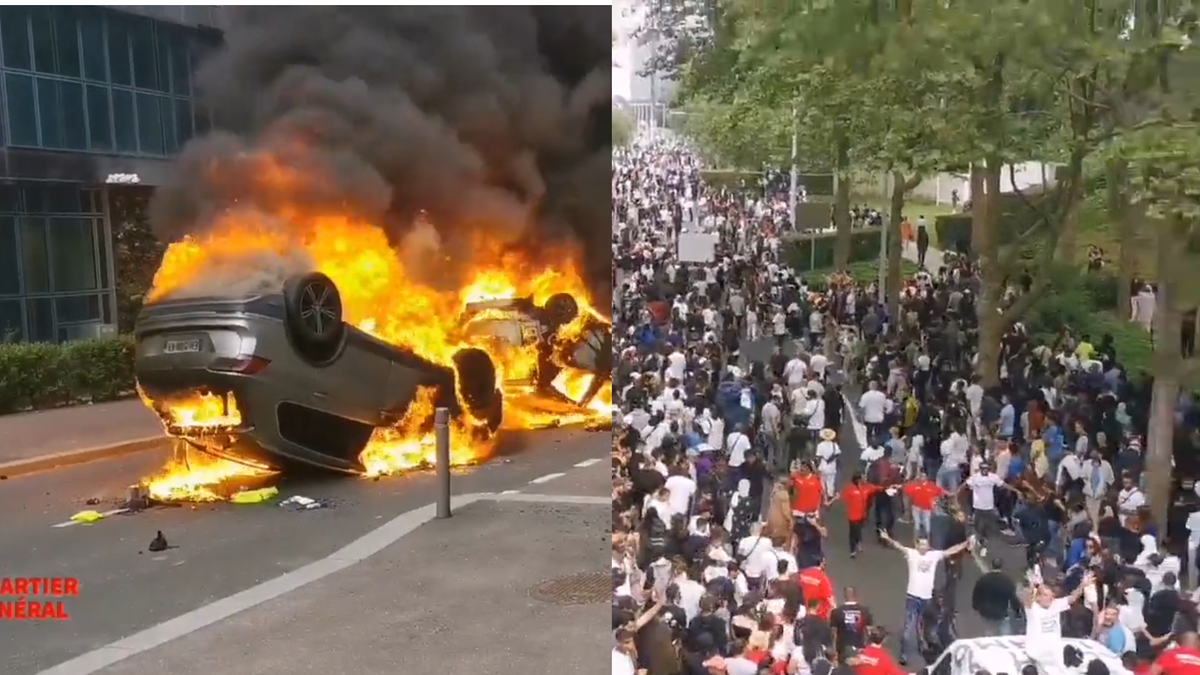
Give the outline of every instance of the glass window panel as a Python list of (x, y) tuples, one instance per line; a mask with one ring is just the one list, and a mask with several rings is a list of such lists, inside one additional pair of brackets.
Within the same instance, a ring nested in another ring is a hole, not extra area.
[(130, 32), (135, 86), (146, 89), (157, 89), (159, 85), (155, 50), (153, 24), (149, 19), (134, 19)]
[(137, 129), (133, 95), (132, 92), (114, 89), (112, 94), (113, 104), (113, 117), (116, 149), (121, 152), (137, 152)]
[(109, 259), (110, 255), (108, 238), (104, 235), (105, 229), (102, 220), (96, 219), (94, 223), (99, 251), (99, 262), (100, 284), (101, 289), (108, 290), (111, 286), (109, 276)]
[(72, 185), (47, 187), (44, 191), (46, 204), (46, 212), (50, 214), (70, 214), (83, 212), (83, 192), (78, 188)]
[(127, 86), (132, 85), (132, 72), (130, 63), (129, 32), (128, 22), (126, 18), (114, 13), (108, 13), (107, 22), (107, 47), (109, 66), (109, 74), (113, 83)]
[(165, 28), (163, 24), (158, 24), (155, 29), (157, 59), (157, 69), (159, 85), (159, 90), (168, 94), (172, 90), (171, 83), (171, 43), (173, 36), (172, 32)]
[(12, 217), (0, 217), (0, 295), (16, 295), (20, 293), (19, 263), (16, 233), (16, 219)]
[(59, 324), (65, 324), (91, 322), (99, 321), (102, 317), (99, 295), (88, 295), (65, 297), (55, 299), (56, 318)]
[(90, 148), (94, 150), (113, 150), (113, 144), (109, 94), (109, 88), (90, 85), (87, 88), (87, 114)]
[(22, 210), (20, 204), (20, 188), (10, 185), (0, 186), (0, 212), (5, 213), (20, 213)]
[(82, 65), (85, 78), (91, 80), (101, 82), (107, 82), (107, 61), (104, 40), (104, 27), (103, 16), (93, 8), (82, 7), (77, 8), (80, 12), (79, 23), (82, 51)]
[(28, 29), (28, 9), (24, 7), (0, 7), (0, 37), (3, 41), (3, 64), (6, 68), (15, 69), (30, 70), (32, 64), (30, 43)]
[(175, 120), (175, 127), (178, 144), (181, 148), (193, 136), (192, 103), (187, 100), (176, 99), (174, 102)]
[[(97, 290), (99, 286), (99, 278), (97, 272), (93, 218), (51, 218), (49, 222), (49, 239), (50, 243), (53, 275), (53, 292), (71, 292)], [(59, 320), (64, 321), (60, 314)]]
[(54, 42), (54, 28), (52, 14), (48, 7), (33, 7), (30, 11), (30, 16), (34, 62), (34, 66), (37, 71), (42, 73), (53, 74), (57, 73)]
[(23, 272), (25, 284), (24, 289), (26, 293), (44, 293), (50, 291), (49, 259), (46, 235), (46, 219), (39, 217), (25, 217), (20, 219), (20, 234), (22, 250)]
[(6, 105), (8, 119), (9, 141), (12, 145), (34, 147), (38, 145), (37, 111), (35, 98), (33, 78), (29, 76), (8, 74), (4, 77), (7, 94)]
[(179, 149), (179, 144), (176, 132), (175, 123), (175, 117), (173, 113), (172, 103), (172, 99), (164, 97), (158, 97), (158, 103), (161, 113), (161, 120), (163, 133), (165, 153), (169, 155), (176, 153)]
[(189, 60), (189, 43), (184, 35), (180, 33), (173, 33), (168, 41), (171, 54), (171, 70), (173, 82), (172, 90), (178, 95), (191, 95), (191, 66)]
[(101, 314), (101, 321), (106, 324), (113, 324), (112, 307), (111, 298), (110, 294), (106, 293), (100, 296), (102, 313)]
[(24, 341), (23, 318), (23, 303), (19, 300), (0, 300), (0, 343), (12, 344)]
[(137, 121), (140, 149), (141, 153), (160, 155), (164, 154), (164, 138), (159, 105), (159, 97), (148, 94), (137, 94)]
[(26, 300), (28, 334), (28, 342), (55, 342), (55, 337), (52, 300), (46, 298), (30, 299)]
[(58, 81), (41, 78), (37, 78), (37, 90), (40, 126), (41, 132), (41, 147), (52, 148), (63, 148), (63, 116), (58, 94)]
[(49, 213), (51, 209), (46, 187), (27, 187), (22, 189), (24, 201), (24, 211), (28, 213), (41, 214)]
[(78, 31), (78, 22), (75, 8), (69, 7), (59, 7), (54, 12), (55, 52), (56, 50), (58, 74), (69, 77), (80, 77), (80, 51)]
[(59, 82), (59, 94), (64, 126), (63, 133), (63, 146), (69, 149), (85, 150), (88, 146), (83, 85), (73, 82)]

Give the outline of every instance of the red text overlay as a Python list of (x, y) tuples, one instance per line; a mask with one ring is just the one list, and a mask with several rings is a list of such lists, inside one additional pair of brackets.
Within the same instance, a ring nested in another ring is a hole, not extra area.
[(0, 577), (0, 621), (36, 621), (69, 620), (70, 616), (66, 608), (64, 599), (79, 596), (79, 584), (77, 579), (73, 578)]

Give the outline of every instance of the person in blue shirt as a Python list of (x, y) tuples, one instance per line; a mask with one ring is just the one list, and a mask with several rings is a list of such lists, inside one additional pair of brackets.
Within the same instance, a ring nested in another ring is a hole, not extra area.
[(997, 437), (1000, 439), (1010, 439), (1014, 436), (1016, 420), (1016, 411), (1008, 396), (1004, 395), (1002, 398), (1003, 405), (1000, 412)]
[(1065, 438), (1062, 430), (1053, 418), (1049, 418), (1042, 436), (1046, 450), (1046, 456), (1049, 466), (1048, 476), (1057, 476), (1059, 465), (1064, 456), (1065, 448)]

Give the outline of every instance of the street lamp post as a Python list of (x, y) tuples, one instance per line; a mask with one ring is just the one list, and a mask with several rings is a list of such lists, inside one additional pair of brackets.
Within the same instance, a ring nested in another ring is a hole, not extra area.
[(789, 215), (791, 228), (794, 232), (798, 227), (796, 220), (797, 216), (798, 188), (798, 110), (797, 106), (793, 104), (792, 113), (791, 163), (789, 201)]

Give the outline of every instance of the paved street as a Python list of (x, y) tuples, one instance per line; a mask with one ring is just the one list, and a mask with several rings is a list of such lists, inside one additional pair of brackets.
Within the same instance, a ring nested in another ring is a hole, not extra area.
[(39, 411), (0, 416), (0, 466), (7, 462), (127, 443), (162, 436), (162, 423), (138, 398), (94, 405), (82, 405)]
[[(5, 653), (5, 675), (31, 675), (241, 591), (322, 560), (401, 514), (435, 502), (435, 477), (427, 472), (377, 481), (342, 478), (277, 483), (284, 497), (297, 494), (332, 502), (328, 509), (294, 512), (275, 506), (203, 505), (156, 509), (138, 514), (112, 517), (90, 526), (54, 527), (82, 508), (114, 509), (129, 485), (163, 465), (165, 449), (11, 479), (0, 484), (0, 540), (10, 543), (3, 553), (5, 576), (78, 577), (81, 594), (68, 603), (69, 623), (0, 623), (0, 652)], [(457, 473), (454, 482), (455, 493), (495, 493), (526, 488), (534, 480), (539, 490), (555, 492), (573, 487), (575, 465), (599, 458), (586, 469), (602, 473), (599, 494), (606, 497), (609, 435), (570, 428), (510, 435), (509, 443), (526, 447), (515, 453)], [(376, 580), (377, 587), (408, 593), (408, 570), (425, 566), (453, 572), (447, 565), (464, 562), (469, 551), (446, 548), (441, 554), (410, 546), (407, 539), (396, 549), (409, 558), (400, 567), (372, 559), (371, 565), (388, 570), (387, 580)], [(365, 616), (359, 630), (390, 611), (427, 612), (430, 605), (381, 594), (375, 598), (393, 605)], [(602, 566), (605, 518), (595, 519), (595, 563)], [(330, 604), (330, 616), (313, 618), (323, 632), (334, 626), (350, 628)], [(174, 548), (158, 554), (145, 550), (159, 529)], [(263, 647), (264, 658), (296, 658), (295, 650)], [(239, 659), (226, 666), (250, 673), (266, 671)], [(240, 641), (239, 654), (249, 645), (269, 643), (265, 640)], [(392, 658), (400, 652), (382, 648), (380, 658)], [(95, 672), (76, 669), (57, 671), (65, 675)], [(103, 500), (98, 506), (84, 506), (89, 497)], [(510, 573), (491, 564), (489, 574)], [(521, 532), (525, 526), (518, 522), (507, 526)], [(566, 569), (552, 560), (543, 564)], [(353, 602), (363, 603), (372, 592)]]
[[(860, 599), (871, 608), (878, 624), (886, 628), (892, 635), (888, 644), (894, 649), (898, 648), (900, 631), (903, 623), (903, 612), (907, 579), (906, 565), (901, 553), (879, 545), (873, 536), (867, 536), (863, 552), (855, 558), (849, 557), (848, 530), (843, 509), (839, 503), (831, 511), (825, 521), (830, 532), (825, 547), (828, 573), (840, 596), (842, 587), (853, 586), (859, 591)], [(979, 567), (968, 559), (964, 565), (964, 573), (958, 587), (958, 633), (965, 637), (983, 635), (984, 626), (979, 618), (970, 608), (970, 592), (980, 575)], [(848, 421), (839, 435), (839, 442), (847, 461), (843, 464), (842, 479), (847, 480), (861, 453), (853, 422)], [(903, 544), (912, 544), (912, 525), (897, 524), (895, 538)]]

